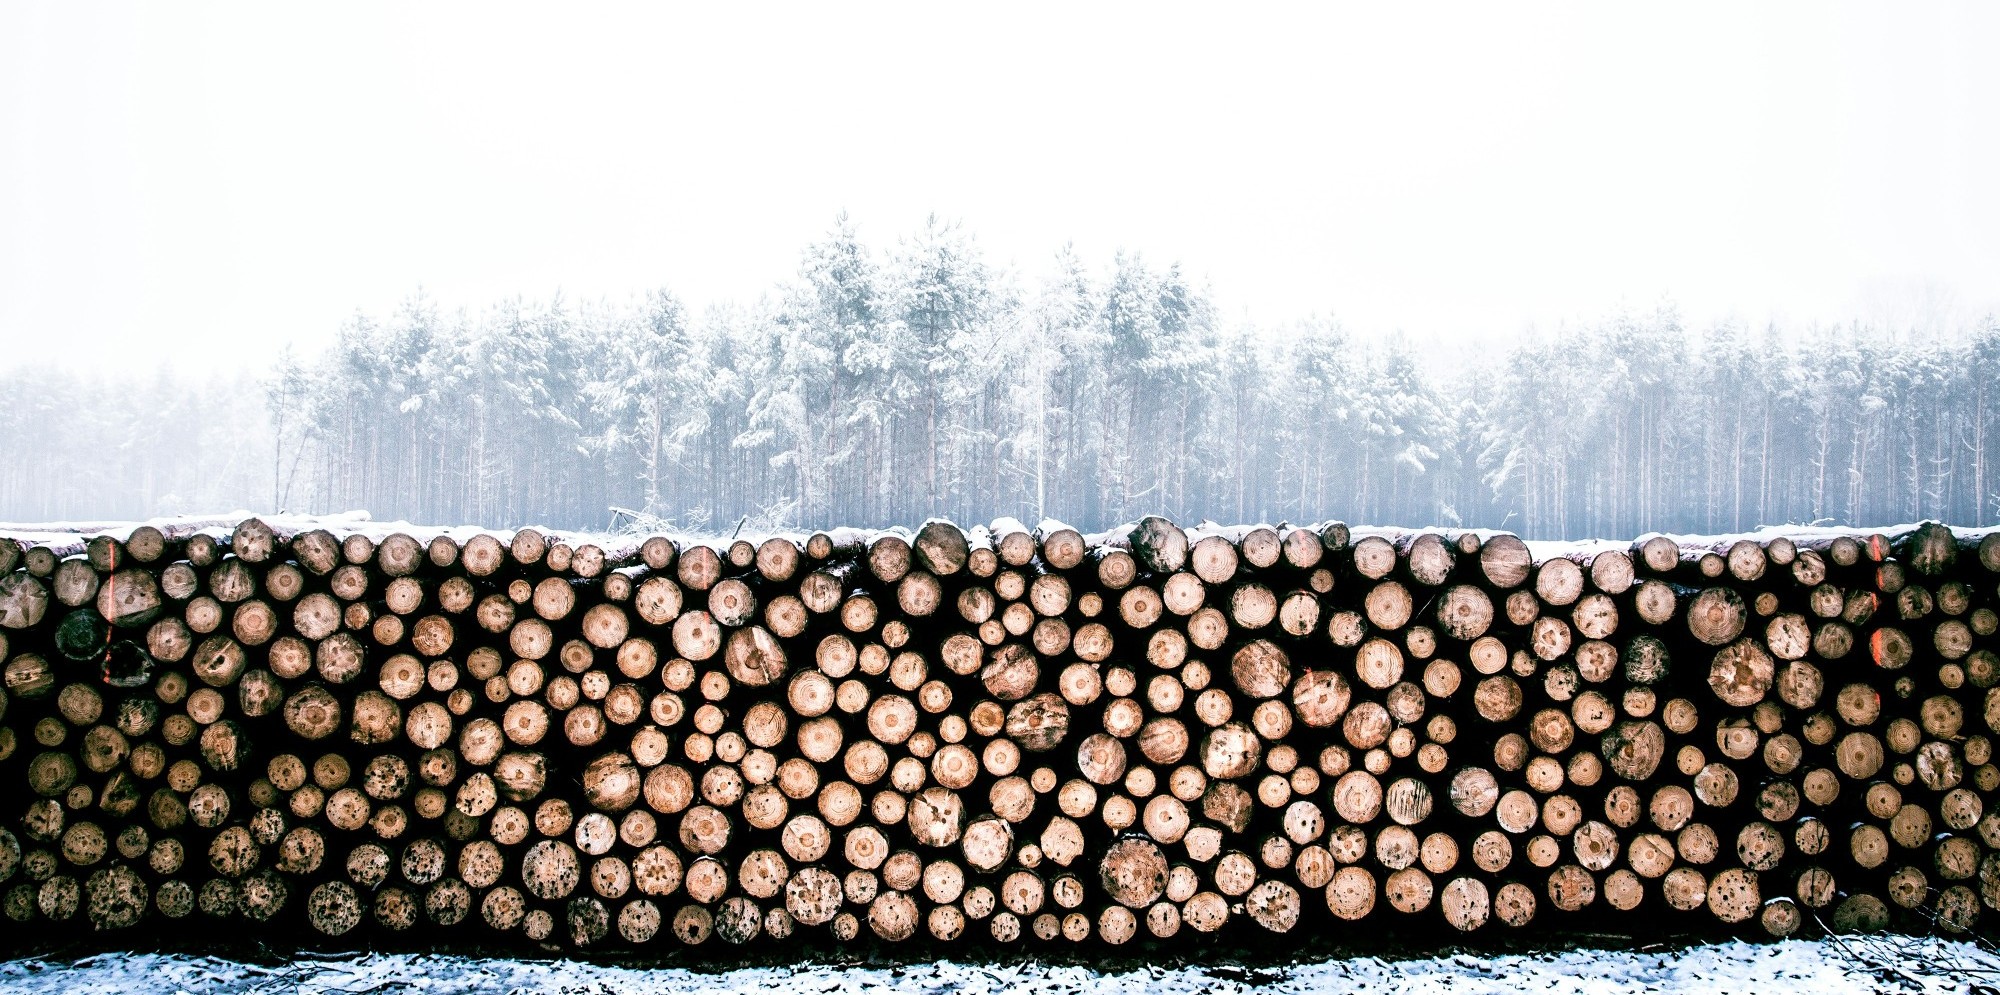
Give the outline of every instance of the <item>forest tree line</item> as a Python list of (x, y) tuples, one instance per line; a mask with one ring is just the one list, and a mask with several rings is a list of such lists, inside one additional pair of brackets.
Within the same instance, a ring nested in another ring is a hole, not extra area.
[(1931, 518), (1972, 526), (1999, 520), (2000, 322), (1924, 340), (1860, 325), (1806, 329), (1686, 328), (1671, 308), (1495, 341), (1490, 351), (1440, 365), (1402, 343), (1350, 337), (1330, 319), (1263, 328), (1222, 316), (1208, 292), (1179, 269), (1124, 252), (1097, 266), (1065, 248), (1038, 274), (994, 267), (962, 228), (934, 220), (889, 248), (869, 245), (845, 217), (803, 254), (798, 274), (756, 301), (691, 312), (667, 289), (625, 304), (514, 299), (477, 311), (445, 311), (419, 294), (390, 315), (354, 317), (323, 355), (283, 357), (270, 371), (193, 370), (131, 379), (63, 369), (16, 370), (0, 381), (0, 520), (112, 519), (243, 507), (317, 513), (365, 507), (382, 519), (602, 529), (624, 507), (686, 529), (893, 524), (1052, 517), (1092, 530), (1154, 512), (1188, 522), (1314, 521), (1504, 528), (1534, 538), (1733, 531), (1780, 523), (1881, 524)]

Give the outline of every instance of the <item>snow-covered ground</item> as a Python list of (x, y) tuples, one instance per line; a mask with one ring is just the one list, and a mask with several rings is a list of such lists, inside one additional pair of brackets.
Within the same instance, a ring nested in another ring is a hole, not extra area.
[(0, 992), (57, 995), (177, 995), (181, 993), (300, 993), (304, 995), (394, 995), (398, 993), (506, 993), (787, 995), (898, 992), (978, 995), (1079, 993), (1123, 995), (1162, 993), (1338, 992), (1431, 995), (1530, 992), (1540, 995), (1608, 995), (1619, 992), (1808, 993), (1815, 995), (1896, 991), (1990, 995), (2000, 983), (2000, 954), (1971, 944), (1909, 939), (1765, 943), (1723, 943), (1655, 952), (1584, 950), (1536, 955), (1459, 955), (1413, 960), (1342, 959), (1273, 967), (1161, 967), (1099, 971), (1075, 965), (926, 962), (901, 967), (821, 965), (703, 972), (680, 967), (643, 969), (554, 960), (487, 959), (430, 955), (364, 955), (272, 965), (176, 954), (111, 954), (71, 962), (35, 959), (0, 962)]

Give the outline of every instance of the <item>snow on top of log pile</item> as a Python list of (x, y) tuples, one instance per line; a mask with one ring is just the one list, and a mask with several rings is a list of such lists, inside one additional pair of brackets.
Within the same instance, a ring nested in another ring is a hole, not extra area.
[[(29, 523), (0, 522), (0, 536), (28, 546), (47, 545), (64, 555), (81, 552), (88, 539), (106, 535), (122, 540), (142, 526), (153, 526), (175, 540), (202, 533), (226, 539), (239, 522), (258, 517), (283, 539), (320, 528), (341, 537), (356, 533), (377, 541), (399, 532), (424, 543), (441, 536), (462, 543), (476, 535), (490, 534), (506, 543), (521, 529), (462, 525), (421, 525), (404, 521), (376, 521), (365, 509), (323, 515), (265, 514), (239, 510), (221, 514), (163, 517), (140, 521), (96, 521)], [(1561, 557), (1585, 561), (1605, 551), (1630, 551), (1651, 537), (1662, 534), (1685, 551), (1723, 551), (1744, 539), (1763, 545), (1781, 537), (1800, 544), (1846, 537), (1861, 539), (1878, 535), (1893, 542), (1920, 528), (1923, 522), (1864, 528), (1775, 524), (1743, 533), (1675, 534), (1651, 532), (1629, 539), (1525, 540), (1535, 563)], [(801, 542), (822, 531), (839, 547), (864, 546), (885, 534), (911, 540), (918, 530), (906, 527), (707, 531), (703, 530), (568, 530), (528, 525), (556, 542), (597, 545), (613, 563), (635, 559), (645, 538), (662, 534), (682, 546), (707, 545), (721, 552), (740, 539), (756, 543), (775, 536)], [(1043, 536), (1066, 529), (1079, 532), (1089, 548), (1128, 548), (1136, 520), (1097, 532), (1084, 532), (1055, 519), (1044, 519), (1031, 530), (1018, 519), (1004, 516), (987, 525), (961, 526), (971, 547), (991, 546), (1000, 536), (1019, 531)], [(1239, 544), (1252, 531), (1267, 528), (1281, 533), (1300, 526), (1317, 533), (1334, 523), (1330, 520), (1299, 526), (1281, 522), (1226, 525), (1206, 521), (1182, 527), (1190, 541), (1217, 535)], [(1503, 530), (1426, 527), (1351, 526), (1351, 539), (1378, 537), (1395, 540), (1429, 533), (1453, 539), (1468, 532), (1484, 540), (1509, 533)], [(1960, 543), (1975, 543), (2000, 527), (1949, 527)]]

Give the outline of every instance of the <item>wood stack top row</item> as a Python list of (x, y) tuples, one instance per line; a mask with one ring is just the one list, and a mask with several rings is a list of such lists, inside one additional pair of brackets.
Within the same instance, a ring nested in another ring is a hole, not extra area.
[(253, 518), (0, 537), (0, 912), (14, 937), (74, 937), (79, 930), (238, 935), (311, 945), (372, 938), (598, 949), (809, 942), (1010, 945), (1116, 944), (1438, 928), (1421, 936), (1634, 922), (1775, 936), (1886, 929), (1974, 932), (2000, 907), (2000, 777), (1992, 742), (2000, 723), (2000, 534), (1925, 526), (1545, 548), (1492, 532), (1350, 530), (1344, 524), (1185, 530), (1159, 517), (1091, 538), (1054, 524), (769, 536), (758, 542), (415, 529)]

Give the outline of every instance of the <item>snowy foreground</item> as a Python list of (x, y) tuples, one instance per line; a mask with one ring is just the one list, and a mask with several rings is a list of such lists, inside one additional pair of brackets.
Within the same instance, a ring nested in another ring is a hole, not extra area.
[(903, 967), (814, 965), (796, 968), (749, 968), (713, 973), (677, 968), (640, 969), (564, 961), (489, 959), (430, 955), (360, 955), (271, 966), (212, 957), (160, 954), (112, 954), (71, 962), (31, 959), (0, 962), (0, 992), (63, 995), (166, 995), (181, 993), (302, 993), (306, 995), (487, 992), (508, 993), (734, 993), (762, 995), (904, 992), (981, 994), (1088, 992), (1092, 995), (1162, 993), (1333, 992), (1474, 995), (1492, 992), (1599, 995), (1616, 992), (1808, 992), (1819, 995), (1894, 991), (1987, 994), (2000, 982), (2000, 952), (1933, 940), (1850, 939), (1844, 942), (1724, 943), (1647, 953), (1585, 950), (1535, 955), (1462, 955), (1414, 960), (1342, 959), (1273, 967), (1161, 967), (1103, 971), (1071, 965), (928, 962)]

